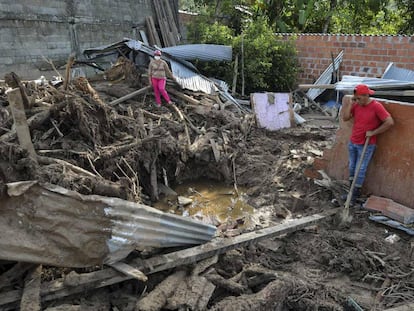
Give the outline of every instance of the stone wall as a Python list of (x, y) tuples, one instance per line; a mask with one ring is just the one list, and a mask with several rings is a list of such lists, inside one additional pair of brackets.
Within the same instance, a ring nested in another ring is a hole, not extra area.
[[(154, 16), (151, 0), (90, 0), (86, 1), (64, 0), (1, 0), (0, 5), (0, 80), (6, 72), (14, 71), (23, 78), (32, 79), (46, 74), (38, 69), (51, 69), (44, 58), (50, 59), (57, 66), (63, 65), (72, 52), (79, 54), (86, 48), (101, 46), (122, 40), (124, 37), (139, 39), (136, 35), (138, 29), (145, 29), (145, 16)], [(48, 75), (53, 75), (53, 71), (47, 71)]]
[(414, 70), (414, 53), (411, 52), (414, 47), (414, 40), (412, 36), (408, 36), (398, 35), (394, 36), (388, 35), (343, 35), (321, 34), (279, 34), (285, 40), (290, 39), (294, 40), (298, 53), (301, 72), (298, 78), (300, 83), (313, 83), (332, 62), (331, 52), (336, 57), (341, 50), (344, 50), (344, 57), (340, 69), (340, 76), (347, 75), (352, 75), (364, 77), (381, 77), (390, 62), (392, 62), (398, 67)]

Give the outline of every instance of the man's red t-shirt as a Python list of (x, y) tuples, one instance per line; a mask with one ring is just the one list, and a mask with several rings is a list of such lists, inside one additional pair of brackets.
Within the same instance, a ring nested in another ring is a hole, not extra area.
[[(351, 113), (354, 119), (351, 137), (351, 142), (355, 144), (364, 144), (366, 136), (365, 137), (366, 132), (374, 130), (379, 127), (386, 118), (390, 116), (388, 112), (383, 106), (382, 104), (375, 100), (371, 100), (371, 101), (368, 105), (364, 106), (354, 103), (351, 109)], [(376, 144), (376, 136), (372, 136), (370, 139), (369, 144)]]

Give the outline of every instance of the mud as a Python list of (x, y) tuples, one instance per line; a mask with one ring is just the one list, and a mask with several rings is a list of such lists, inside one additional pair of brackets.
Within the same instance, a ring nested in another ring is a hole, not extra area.
[[(0, 168), (0, 186), (12, 181), (33, 180), (53, 183), (84, 194), (98, 194), (118, 197), (151, 205), (164, 196), (158, 192), (157, 183), (166, 179), (171, 187), (198, 180), (218, 181), (234, 189), (240, 187), (246, 195), (246, 204), (252, 207), (257, 218), (253, 228), (243, 227), (240, 222), (220, 231), (224, 234), (238, 228), (236, 234), (276, 224), (285, 219), (309, 215), (333, 208), (331, 201), (340, 190), (321, 187), (305, 172), (312, 169), (314, 161), (333, 141), (336, 129), (326, 129), (316, 120), (310, 120), (302, 126), (271, 132), (256, 128), (253, 116), (241, 114), (231, 105), (220, 111), (211, 99), (201, 94), (188, 94), (204, 103), (199, 106), (192, 106), (175, 97), (176, 105), (187, 118), (184, 123), (172, 107), (155, 107), (151, 93), (131, 99), (114, 107), (105, 104), (142, 87), (139, 74), (123, 68), (128, 65), (121, 61), (107, 77), (118, 81), (98, 80), (90, 82), (99, 97), (94, 96), (84, 88), (77, 88), (75, 83), (66, 91), (48, 86), (35, 86), (27, 93), (37, 109), (50, 109), (50, 118), (42, 124), (31, 127), (32, 140), (38, 155), (63, 160), (90, 173), (84, 174), (59, 162), (45, 161), (38, 164), (31, 161), (15, 140), (7, 136), (13, 122), (8, 108), (6, 95), (1, 91)], [(345, 310), (350, 297), (366, 310), (381, 310), (414, 301), (414, 285), (413, 242), (408, 236), (368, 221), (368, 212), (355, 208), (351, 210), (353, 221), (347, 228), (340, 228), (334, 219), (292, 234), (228, 252), (218, 258), (218, 262), (200, 274), (201, 284), (215, 285), (205, 310)], [(176, 271), (164, 271), (151, 276), (148, 282), (128, 281), (80, 295), (43, 303), (46, 310), (180, 310), (196, 310), (200, 304), (185, 305), (185, 300), (178, 297), (191, 288), (192, 267), (186, 266)], [(175, 272), (185, 279), (187, 290), (175, 291), (171, 284), (166, 291), (152, 291)], [(44, 267), (43, 281), (64, 277), (73, 270)], [(395, 232), (402, 238), (396, 243), (388, 243), (385, 238)], [(151, 256), (161, 250), (142, 250), (134, 256)], [(220, 154), (218, 159), (212, 151), (211, 139), (218, 143)], [(22, 286), (21, 279), (17, 279), (2, 292)], [(162, 301), (150, 302), (151, 294), (163, 295)], [(0, 266), (2, 274), (10, 268), (10, 262)], [(217, 227), (226, 224), (223, 220), (215, 219)], [(36, 109), (27, 110), (28, 117), (36, 114)], [(88, 272), (88, 269), (76, 269), (78, 273)], [(119, 72), (127, 72), (127, 78)]]

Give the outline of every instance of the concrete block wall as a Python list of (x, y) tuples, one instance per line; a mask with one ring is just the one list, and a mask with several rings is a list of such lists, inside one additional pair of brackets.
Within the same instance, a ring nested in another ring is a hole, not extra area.
[(340, 75), (352, 75), (366, 77), (381, 77), (390, 62), (394, 62), (396, 66), (407, 69), (414, 70), (414, 53), (412, 53), (414, 46), (414, 41), (413, 36), (392, 35), (344, 35), (340, 34), (336, 35), (330, 34), (278, 34), (278, 38), (285, 40), (293, 40), (298, 51), (299, 61), (301, 67), (301, 71), (298, 78), (299, 83), (313, 83), (332, 62), (331, 52), (336, 57), (341, 50), (344, 50), (344, 57), (340, 69)]
[[(125, 37), (136, 39), (136, 29), (145, 29), (145, 17), (154, 15), (152, 0), (90, 0), (86, 1), (66, 0), (1, 0), (0, 5), (0, 80), (7, 72), (14, 71), (24, 79), (36, 78), (42, 75), (49, 76), (44, 72), (38, 70), (48, 66), (43, 57), (52, 61), (57, 65), (64, 64), (72, 51), (78, 54), (87, 48), (105, 45), (121, 40)], [(49, 77), (55, 74), (50, 70)]]

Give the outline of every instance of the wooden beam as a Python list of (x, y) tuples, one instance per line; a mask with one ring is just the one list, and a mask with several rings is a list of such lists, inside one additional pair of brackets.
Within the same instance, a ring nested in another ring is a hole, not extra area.
[(7, 92), (8, 98), (12, 113), (15, 127), (18, 139), (20, 144), (22, 148), (28, 151), (30, 157), (37, 163), (37, 156), (31, 139), (30, 132), (28, 124), (26, 117), (21, 93), (19, 88), (15, 88)]
[(40, 311), (41, 309), (40, 287), (41, 283), (42, 266), (38, 265), (29, 272), (25, 279), (25, 283), (23, 291), (22, 298), (20, 304), (20, 311)]
[(112, 106), (113, 106), (120, 103), (130, 99), (136, 96), (144, 93), (152, 88), (153, 87), (149, 85), (136, 91), (126, 95), (122, 97), (110, 102), (109, 105)]
[(309, 89), (313, 88), (320, 89), (335, 89), (336, 85), (337, 84), (299, 84), (298, 88), (301, 89)]
[(169, 92), (178, 97), (191, 104), (195, 105), (199, 105), (201, 104), (200, 101), (199, 101), (194, 98), (183, 93), (179, 92), (176, 90), (171, 88), (171, 89), (168, 90)]
[(110, 266), (116, 270), (126, 275), (141, 281), (146, 282), (148, 279), (148, 277), (143, 273), (139, 270), (125, 263), (121, 262), (117, 262), (109, 265)]
[[(342, 211), (342, 208), (330, 209), (325, 212), (297, 219), (271, 227), (243, 234), (233, 238), (217, 238), (209, 242), (202, 245), (150, 258), (143, 261), (140, 259), (130, 262), (129, 265), (141, 271), (147, 275), (184, 265), (192, 264), (198, 261), (218, 255), (237, 248), (256, 243), (262, 240), (294, 232), (315, 224)], [(76, 286), (70, 286), (64, 283), (63, 279), (53, 281), (41, 284), (41, 293), (42, 301), (48, 301), (68, 296), (74, 294), (82, 293), (86, 291), (111, 285), (132, 279), (132, 277), (123, 275), (111, 268), (106, 269), (80, 275), (78, 280)], [(20, 300), (21, 294), (21, 290), (16, 290), (0, 294), (0, 304), (1, 310), (14, 310), (16, 303)]]

